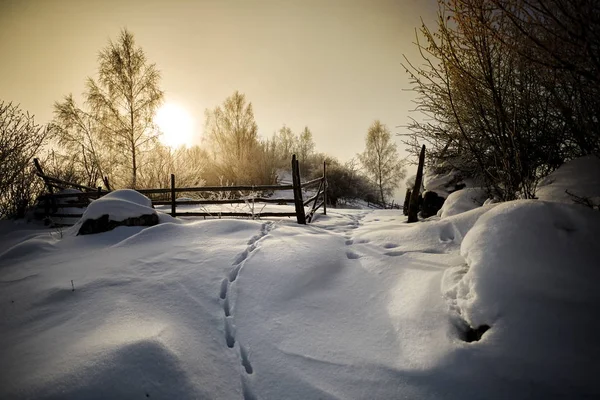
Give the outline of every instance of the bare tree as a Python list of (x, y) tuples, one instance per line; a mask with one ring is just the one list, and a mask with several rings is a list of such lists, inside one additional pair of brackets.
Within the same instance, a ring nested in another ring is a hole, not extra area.
[(404, 176), (404, 172), (399, 157), (396, 144), (392, 141), (390, 132), (384, 124), (376, 119), (369, 128), (365, 141), (366, 149), (359, 157), (361, 163), (368, 174), (378, 187), (381, 204), (386, 204), (386, 197), (391, 195), (396, 187), (397, 188)]
[(127, 149), (131, 180), (130, 185), (134, 189), (137, 183), (138, 167), (137, 161), (139, 152), (143, 146), (158, 138), (158, 131), (153, 122), (153, 118), (157, 109), (163, 101), (163, 93), (159, 88), (160, 74), (154, 64), (149, 64), (143, 50), (137, 47), (132, 33), (124, 29), (121, 33), (117, 42), (110, 41), (108, 46), (99, 53), (99, 67), (97, 80), (89, 78), (87, 84), (87, 102), (91, 108), (95, 119), (102, 124), (106, 134), (110, 135), (113, 142), (119, 147)]
[(315, 149), (315, 145), (312, 133), (306, 125), (304, 129), (298, 136), (298, 141), (297, 148), (298, 158), (300, 163), (304, 164), (308, 161), (309, 157), (313, 154)]
[(158, 131), (152, 120), (156, 111), (163, 101), (163, 93), (159, 88), (160, 74), (155, 65), (149, 63), (143, 50), (136, 45), (133, 34), (124, 28), (116, 42), (110, 41), (107, 47), (101, 50), (98, 57), (99, 66), (97, 79), (88, 78), (84, 95), (87, 110), (77, 106), (71, 95), (65, 97), (64, 101), (55, 103), (55, 118), (54, 122), (57, 127), (59, 142), (71, 155), (83, 150), (83, 157), (88, 163), (92, 163), (100, 176), (105, 174), (122, 185), (134, 188), (138, 186), (138, 178), (140, 166), (140, 153), (157, 142)]
[(206, 130), (209, 143), (212, 149), (214, 159), (221, 172), (222, 177), (231, 183), (236, 182), (251, 183), (259, 178), (254, 167), (253, 159), (257, 154), (257, 150), (259, 146), (257, 125), (255, 121), (251, 103), (246, 103), (245, 95), (236, 91), (233, 95), (227, 98), (222, 105), (217, 107), (213, 110), (206, 110)]
[(549, 101), (551, 88), (561, 84), (550, 71), (544, 71), (519, 54), (522, 44), (510, 19), (495, 7), (492, 0), (438, 0), (440, 9), (436, 31), (423, 25), (420, 32), (425, 39), (424, 43), (416, 41), (424, 64), (418, 66), (407, 60), (407, 69), (419, 97), (417, 109), (426, 115), (426, 119), (414, 121), (410, 128), (413, 135), (411, 143), (416, 154), (422, 143), (428, 144), (430, 165), (445, 168), (455, 168), (482, 182), (494, 196), (507, 200), (519, 197), (534, 197), (537, 182), (550, 171), (558, 166), (565, 157), (563, 153), (568, 144), (564, 133), (564, 124), (557, 116), (557, 111)]
[(284, 125), (273, 137), (273, 143), (276, 149), (281, 166), (287, 166), (291, 158), (297, 147), (298, 143), (298, 139), (295, 135), (290, 128)]
[(36, 124), (33, 116), (20, 110), (18, 106), (0, 100), (0, 172), (0, 219), (9, 216), (23, 216), (25, 208), (31, 204), (35, 194), (33, 188), (36, 182), (36, 178), (30, 170), (32, 160), (49, 138), (51, 131), (49, 127)]

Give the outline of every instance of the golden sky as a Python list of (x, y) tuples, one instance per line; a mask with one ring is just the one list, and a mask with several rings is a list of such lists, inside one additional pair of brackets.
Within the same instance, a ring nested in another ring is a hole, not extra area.
[(96, 74), (98, 52), (125, 27), (134, 33), (137, 42), (162, 73), (162, 88), (166, 93), (166, 101), (176, 103), (188, 110), (194, 122), (197, 138), (202, 134), (205, 109), (215, 107), (236, 90), (242, 91), (253, 105), (260, 135), (268, 138), (285, 123), (297, 133), (306, 125), (312, 130), (318, 150), (328, 153), (345, 161), (363, 150), (367, 128), (374, 119), (379, 119), (396, 133), (405, 131), (395, 126), (407, 124), (414, 94), (405, 90), (411, 86), (401, 63), (405, 54), (412, 59), (418, 59), (413, 42), (422, 17), (429, 25), (433, 21), (436, 9), (435, 0), (263, 0), (130, 1), (118, 0), (0, 0), (0, 100), (18, 103), (42, 124), (52, 119), (52, 104), (70, 92), (78, 98), (83, 89), (86, 77)]

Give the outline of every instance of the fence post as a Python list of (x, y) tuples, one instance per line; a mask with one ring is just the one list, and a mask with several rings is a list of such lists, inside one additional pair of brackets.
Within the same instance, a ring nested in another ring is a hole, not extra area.
[(171, 215), (172, 217), (176, 217), (176, 206), (175, 187), (175, 175), (171, 173)]
[(326, 167), (326, 161), (324, 161), (323, 166), (324, 194), (324, 198), (323, 205), (324, 209), (323, 211), (324, 215), (327, 215), (327, 186)]
[(99, 198), (103, 195), (101, 193), (102, 189), (101, 186), (98, 186), (97, 191), (97, 199), (101, 199)]
[(423, 145), (421, 151), (419, 159), (419, 163), (417, 173), (415, 180), (415, 185), (412, 192), (410, 200), (408, 218), (408, 222), (410, 223), (418, 221), (419, 201), (422, 182), (424, 164), (425, 154), (425, 145)]
[(293, 190), (294, 196), (295, 208), (297, 219), (298, 224), (306, 224), (306, 220), (303, 202), (301, 185), (300, 178), (298, 161), (295, 154), (292, 157), (292, 168)]
[(403, 215), (407, 216), (408, 214), (410, 201), (411, 195), (412, 192), (410, 188), (407, 188), (403, 205)]
[(34, 158), (33, 160), (35, 168), (37, 169), (39, 175), (43, 180), (50, 194), (53, 194), (53, 189), (49, 181), (46, 177), (40, 164), (38, 159)]

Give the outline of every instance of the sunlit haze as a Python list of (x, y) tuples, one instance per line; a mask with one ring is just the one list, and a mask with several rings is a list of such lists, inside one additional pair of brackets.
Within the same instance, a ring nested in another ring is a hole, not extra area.
[(182, 145), (189, 146), (193, 145), (194, 135), (194, 122), (188, 111), (181, 106), (174, 103), (167, 103), (158, 110), (154, 121), (158, 126), (161, 132), (160, 139), (162, 143), (173, 148), (181, 147)]
[(205, 108), (215, 108), (236, 90), (244, 93), (253, 106), (260, 137), (269, 137), (284, 124), (297, 133), (307, 126), (312, 130), (317, 150), (347, 160), (363, 150), (366, 132), (373, 120), (379, 119), (397, 134), (408, 121), (414, 98), (408, 78), (401, 64), (404, 54), (415, 58), (415, 28), (421, 25), (421, 19), (432, 21), (436, 8), (434, 0), (415, 0), (241, 1), (108, 1), (49, 0), (45, 1), (1, 0), (0, 5), (0, 85), (2, 98), (19, 104), (43, 123), (52, 119), (52, 104), (70, 92), (80, 101), (86, 78), (97, 74), (97, 53), (125, 27), (135, 34), (136, 41), (161, 72), (166, 104), (175, 103), (188, 110), (194, 126), (193, 143), (199, 143), (203, 132)]

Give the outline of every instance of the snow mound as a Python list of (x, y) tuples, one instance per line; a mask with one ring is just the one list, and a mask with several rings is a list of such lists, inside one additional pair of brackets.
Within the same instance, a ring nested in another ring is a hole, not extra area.
[(134, 190), (130, 189), (120, 189), (111, 192), (102, 197), (100, 200), (111, 199), (116, 199), (126, 201), (147, 207), (152, 208), (152, 202), (149, 198), (142, 194)]
[(573, 204), (575, 199), (565, 192), (568, 190), (571, 194), (579, 197), (591, 199), (595, 204), (600, 204), (600, 158), (596, 156), (590, 155), (567, 162), (545, 178), (539, 185), (536, 195), (540, 200), (552, 201)]
[(455, 192), (451, 193), (445, 201), (444, 204), (438, 213), (440, 217), (444, 218), (459, 214), (473, 209), (482, 206), (488, 197), (487, 192), (482, 188), (466, 188)]
[(558, 397), (587, 393), (595, 379), (594, 367), (600, 355), (600, 347), (589, 345), (597, 342), (597, 332), (600, 327), (597, 312), (600, 301), (597, 283), (600, 279), (598, 264), (600, 253), (596, 240), (600, 235), (600, 214), (583, 208), (529, 200), (523, 200), (500, 204), (480, 217), (461, 243), (461, 253), (467, 265), (447, 270), (443, 286), (455, 318), (475, 328), (486, 324), (492, 328), (482, 338), (488, 356), (495, 365), (511, 365), (509, 375), (527, 377), (532, 387), (545, 388)]
[(123, 221), (129, 218), (134, 218), (150, 214), (158, 214), (152, 207), (152, 203), (150, 199), (136, 191), (128, 189), (123, 189), (112, 192), (92, 202), (87, 208), (82, 216), (81, 221), (99, 218), (104, 215), (109, 215), (109, 219), (113, 221)]

